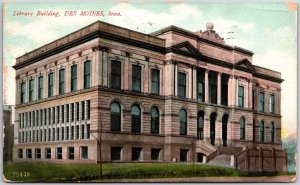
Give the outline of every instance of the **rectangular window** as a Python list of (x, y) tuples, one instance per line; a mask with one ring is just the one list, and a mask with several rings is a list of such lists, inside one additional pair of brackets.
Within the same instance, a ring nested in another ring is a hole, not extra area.
[(52, 72), (48, 74), (48, 97), (52, 97), (53, 95), (53, 91), (54, 77), (53, 72)]
[(59, 141), (60, 139), (60, 128), (57, 128), (56, 131), (56, 141)]
[(69, 126), (67, 126), (66, 129), (66, 140), (69, 140)]
[(209, 85), (210, 99), (210, 103), (215, 104), (217, 104), (217, 75), (214, 73), (209, 73)]
[(66, 122), (69, 122), (69, 113), (70, 109), (69, 108), (69, 104), (67, 104), (66, 107)]
[(73, 65), (72, 67), (71, 65), (71, 92), (75, 92), (77, 89), (77, 65)]
[(132, 161), (137, 161), (141, 160), (141, 158), (142, 148), (137, 148), (133, 147), (132, 150)]
[(151, 69), (151, 93), (157, 95), (161, 94), (160, 93), (160, 71), (157, 69)]
[(33, 101), (34, 95), (34, 79), (31, 79), (29, 82), (29, 102)]
[(81, 159), (88, 159), (88, 147), (86, 146), (82, 146), (81, 149)]
[(76, 120), (79, 121), (79, 102), (76, 102)]
[(18, 156), (19, 158), (23, 158), (23, 149), (18, 149)]
[(111, 88), (117, 89), (121, 89), (121, 62), (113, 60), (111, 62), (111, 73), (110, 84)]
[(84, 139), (84, 134), (85, 128), (84, 130), (84, 125), (81, 125), (81, 139)]
[(84, 89), (90, 88), (90, 82), (91, 74), (90, 76), (91, 72), (91, 63), (90, 61), (86, 61), (84, 64)]
[(79, 139), (79, 133), (80, 135), (79, 130), (79, 125), (76, 125), (76, 139)]
[(265, 98), (265, 94), (262, 92), (260, 92), (259, 95), (259, 110), (260, 112), (264, 112)]
[(48, 131), (48, 141), (51, 141), (51, 128), (49, 128)]
[(63, 148), (60, 147), (56, 148), (56, 159), (62, 159), (62, 149)]
[(55, 141), (55, 128), (53, 128), (52, 131), (52, 141)]
[(60, 71), (59, 69), (59, 95), (63, 95), (65, 92), (65, 69), (61, 69)]
[(240, 107), (244, 107), (244, 86), (238, 86), (238, 106)]
[(56, 123), (55, 122), (55, 107), (53, 107), (52, 110), (52, 124)]
[(71, 126), (71, 134), (70, 139), (73, 140), (74, 138), (74, 126)]
[(47, 136), (46, 138), (47, 134), (47, 129), (44, 129), (44, 142), (48, 141), (47, 140)]
[(60, 119), (60, 107), (58, 106), (56, 107), (57, 115), (56, 117), (57, 119), (56, 123), (59, 123)]
[(121, 160), (121, 153), (122, 147), (111, 147), (111, 158), (112, 162), (114, 160)]
[(38, 79), (38, 98), (39, 100), (43, 98), (43, 76), (40, 76)]
[(74, 147), (68, 147), (68, 159), (72, 159), (73, 161), (74, 157)]
[(151, 148), (151, 160), (159, 160), (160, 158), (160, 150), (162, 149), (158, 148)]
[(179, 72), (178, 75), (178, 97), (182, 98), (186, 98), (186, 74), (184, 73)]
[(180, 149), (180, 161), (183, 162), (187, 162), (188, 150), (186, 149)]
[(40, 124), (42, 127), (43, 123), (43, 109), (40, 109)]
[(40, 123), (40, 113), (39, 115), (40, 111), (41, 110), (37, 110), (36, 113), (36, 124), (37, 126), (42, 125), (38, 123)]
[(72, 103), (71, 106), (71, 121), (74, 121), (74, 103)]
[(24, 103), (25, 103), (26, 93), (26, 84), (27, 83), (23, 82), (21, 84), (21, 102), (20, 100), (21, 104)]
[(32, 124), (34, 128), (35, 126), (35, 111), (32, 111)]
[(132, 91), (139, 92), (141, 92), (141, 66), (137, 65), (132, 65)]
[(64, 131), (64, 127), (62, 127), (61, 130), (61, 140), (64, 140), (64, 133), (65, 135)]
[(27, 158), (31, 159), (32, 157), (32, 149), (26, 149), (26, 152)]
[(45, 158), (47, 159), (51, 159), (51, 148), (45, 148)]
[(89, 121), (90, 117), (90, 112), (91, 108), (90, 101), (89, 99), (87, 102), (87, 118)]
[(85, 118), (85, 103), (83, 100), (81, 103), (81, 117), (83, 121)]
[(65, 113), (64, 105), (62, 105), (61, 107), (62, 111), (61, 109), (62, 116), (60, 117), (62, 118), (61, 122), (64, 123), (64, 119)]
[(35, 130), (33, 130), (32, 133), (32, 142), (35, 142)]
[(48, 123), (50, 126), (51, 122), (51, 108), (48, 108)]
[(197, 72), (197, 101), (200, 102), (204, 102), (205, 96), (204, 97), (205, 93), (205, 74), (204, 70), (198, 69)]
[(90, 124), (87, 124), (87, 139), (90, 139)]
[(41, 159), (41, 149), (40, 148), (36, 148), (35, 151), (35, 158), (37, 159)]
[(29, 127), (31, 127), (32, 118), (31, 117), (31, 112), (28, 112), (29, 118)]
[(255, 100), (255, 94), (253, 89), (252, 91), (252, 109), (254, 112), (255, 104), (254, 106)]
[(269, 111), (270, 113), (274, 113), (275, 111), (275, 95), (271, 94), (270, 96), (270, 100)]
[(47, 109), (44, 109), (44, 125), (47, 125)]

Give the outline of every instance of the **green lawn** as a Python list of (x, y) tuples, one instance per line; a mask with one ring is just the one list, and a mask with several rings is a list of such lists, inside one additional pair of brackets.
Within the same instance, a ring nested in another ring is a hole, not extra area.
[[(103, 179), (128, 179), (151, 178), (165, 178), (188, 177), (198, 177), (221, 176), (244, 176), (248, 175), (231, 168), (225, 168), (213, 166), (196, 164), (194, 166), (191, 164), (158, 163), (150, 164), (133, 163), (131, 164), (103, 164)], [(64, 164), (42, 163), (34, 163), (25, 162), (21, 163), (4, 163), (4, 175), (7, 180), (27, 182), (52, 182), (65, 181), (65, 182), (90, 180), (99, 178), (99, 164)]]

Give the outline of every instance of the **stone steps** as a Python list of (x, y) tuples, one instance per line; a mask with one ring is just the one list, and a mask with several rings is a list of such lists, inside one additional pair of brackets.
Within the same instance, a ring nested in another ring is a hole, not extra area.
[(231, 155), (219, 154), (221, 155), (219, 155), (210, 161), (209, 160), (208, 164), (213, 165), (225, 167), (231, 167), (233, 166), (230, 166), (231, 160)]

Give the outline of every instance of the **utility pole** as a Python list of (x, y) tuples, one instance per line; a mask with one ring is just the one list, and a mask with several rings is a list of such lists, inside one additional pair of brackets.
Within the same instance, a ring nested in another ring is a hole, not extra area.
[[(100, 112), (99, 119), (99, 129), (97, 130), (92, 130), (90, 131), (92, 136), (94, 137), (97, 142), (97, 143), (99, 150), (99, 157), (100, 173), (100, 179), (102, 182), (103, 176), (103, 172), (102, 151), (102, 141), (103, 125), (103, 119), (102, 119), (103, 117), (101, 113)], [(95, 136), (91, 133), (97, 133), (98, 137)]]

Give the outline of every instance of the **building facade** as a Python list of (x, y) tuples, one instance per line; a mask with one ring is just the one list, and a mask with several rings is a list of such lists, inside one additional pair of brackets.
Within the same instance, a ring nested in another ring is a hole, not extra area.
[(208, 162), (220, 152), (240, 151), (245, 147), (253, 149), (259, 147), (264, 148), (281, 149), (281, 117), (280, 113), (281, 85), (282, 80), (279, 72), (252, 65), (252, 52), (239, 47), (227, 45), (215, 31), (212, 23), (207, 23), (207, 30), (194, 32), (171, 26), (150, 34), (144, 34), (99, 21), (30, 52), (16, 59), (16, 118), (13, 160), (21, 160), (59, 162), (91, 162), (96, 164), (100, 159), (98, 142), (101, 138), (102, 162), (127, 162), (138, 161), (148, 162), (195, 161), (202, 162), (204, 157)]

